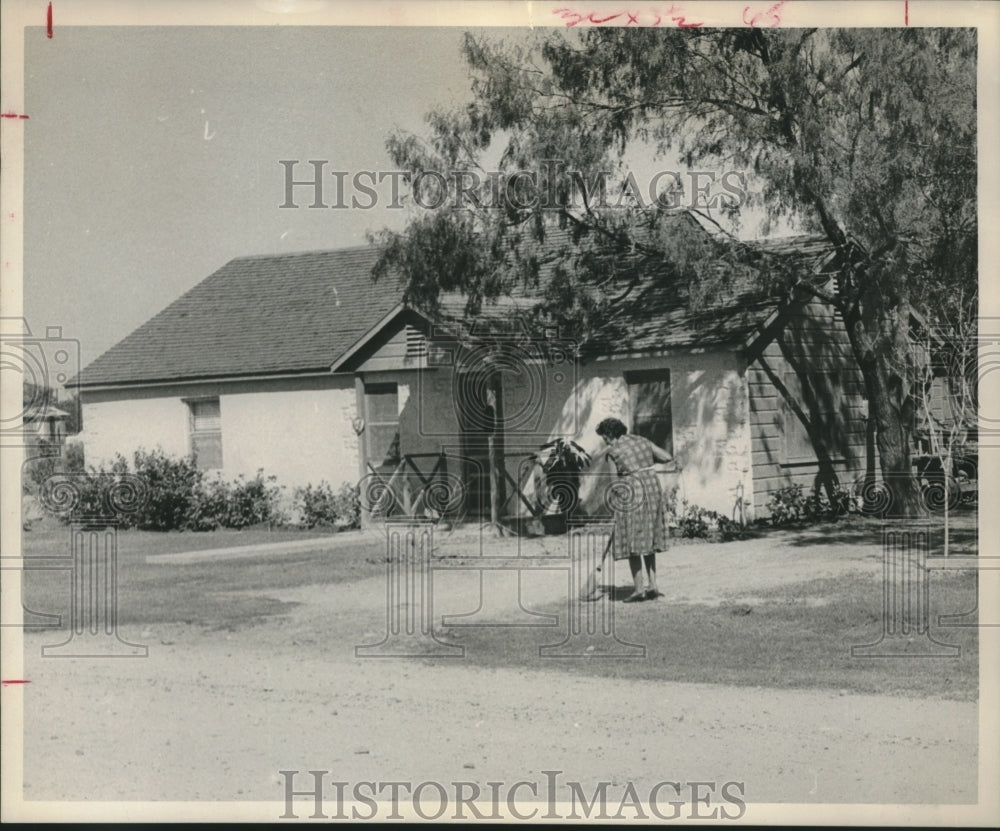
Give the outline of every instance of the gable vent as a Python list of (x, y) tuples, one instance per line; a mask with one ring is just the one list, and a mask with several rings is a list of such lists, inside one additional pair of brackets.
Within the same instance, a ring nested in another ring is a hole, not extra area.
[(408, 324), (405, 326), (406, 348), (406, 356), (409, 358), (424, 357), (427, 353), (427, 345), (425, 336), (421, 331)]

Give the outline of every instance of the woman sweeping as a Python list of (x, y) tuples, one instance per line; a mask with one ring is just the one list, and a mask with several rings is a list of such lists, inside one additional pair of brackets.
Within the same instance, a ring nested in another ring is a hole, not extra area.
[[(628, 435), (626, 424), (615, 418), (608, 418), (599, 423), (596, 431), (606, 444), (605, 454), (614, 463), (618, 477), (627, 484), (627, 489), (621, 496), (626, 504), (615, 511), (614, 530), (610, 547), (615, 560), (628, 559), (634, 585), (633, 593), (623, 602), (635, 602), (660, 596), (656, 582), (656, 552), (667, 549), (666, 515), (662, 489), (654, 468), (655, 462), (672, 462), (673, 458), (670, 454), (647, 439), (636, 435)], [(591, 597), (596, 587), (596, 575), (592, 575), (584, 594)], [(647, 576), (647, 587), (643, 589), (643, 565)]]

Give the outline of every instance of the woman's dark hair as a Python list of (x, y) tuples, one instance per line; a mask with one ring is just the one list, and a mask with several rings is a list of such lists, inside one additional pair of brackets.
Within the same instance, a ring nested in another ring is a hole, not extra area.
[(616, 439), (624, 435), (628, 432), (626, 425), (621, 420), (612, 417), (602, 420), (598, 425), (595, 432), (600, 436), (611, 440)]

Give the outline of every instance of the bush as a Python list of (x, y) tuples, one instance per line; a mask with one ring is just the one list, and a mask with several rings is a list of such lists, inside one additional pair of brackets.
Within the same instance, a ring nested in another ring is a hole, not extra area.
[(838, 484), (834, 485), (832, 499), (823, 489), (808, 496), (803, 495), (801, 485), (796, 484), (782, 488), (772, 493), (768, 506), (771, 515), (770, 525), (779, 526), (801, 523), (812, 523), (834, 519), (847, 513), (852, 509), (853, 502), (850, 492)]
[(335, 527), (339, 529), (357, 528), (360, 524), (360, 502), (357, 487), (345, 483), (336, 493), (326, 481), (322, 481), (318, 486), (310, 484), (295, 490), (295, 502), (300, 518), (299, 523), (307, 528), (319, 527)]
[(258, 524), (281, 525), (286, 519), (280, 508), (281, 487), (275, 485), (276, 477), (272, 475), (265, 477), (261, 468), (253, 478), (248, 480), (242, 475), (230, 486), (229, 497), (227, 504), (227, 515), (223, 524), (231, 528), (241, 528)]
[(361, 506), (359, 489), (355, 486), (345, 483), (338, 492), (335, 505), (338, 516), (338, 525), (342, 530), (360, 528)]
[(226, 482), (219, 477), (209, 480), (202, 480), (194, 496), (187, 522), (182, 527), (188, 530), (203, 531), (221, 528), (239, 529), (261, 524), (282, 525), (288, 520), (281, 508), (281, 487), (276, 485), (276, 476), (264, 476), (263, 469), (259, 469), (253, 478), (249, 479), (241, 475), (233, 482)]
[(196, 496), (189, 519), (188, 529), (198, 531), (209, 531), (228, 526), (229, 508), (232, 490), (230, 484), (218, 477), (211, 480), (203, 481), (202, 486)]
[(785, 525), (797, 522), (801, 519), (805, 504), (801, 485), (796, 484), (779, 489), (772, 493), (768, 505), (770, 513), (770, 521), (772, 525), (777, 526)]
[[(281, 488), (275, 485), (275, 476), (265, 477), (261, 469), (251, 480), (240, 475), (236, 482), (228, 483), (219, 478), (208, 480), (191, 457), (173, 458), (158, 449), (151, 452), (141, 450), (134, 452), (131, 471), (126, 459), (119, 455), (110, 467), (92, 468), (77, 477), (81, 499), (73, 513), (76, 517), (105, 513), (108, 508), (100, 503), (109, 481), (130, 473), (140, 478), (145, 485), (146, 499), (134, 513), (116, 513), (115, 518), (121, 528), (136, 527), (143, 530), (214, 530), (218, 528), (242, 528), (258, 524), (280, 525), (286, 520), (281, 509)], [(60, 514), (66, 521), (73, 517)]]
[(196, 467), (192, 457), (170, 458), (160, 449), (151, 452), (135, 451), (133, 458), (134, 472), (147, 486), (148, 499), (134, 516), (134, 524), (142, 530), (163, 530), (190, 529), (205, 474)]
[(681, 537), (690, 538), (705, 538), (709, 537), (711, 529), (710, 523), (714, 523), (718, 513), (682, 501), (682, 507), (677, 520), (678, 529)]
[(749, 530), (739, 523), (715, 511), (682, 501), (677, 521), (678, 532), (680, 537), (705, 539), (716, 536), (723, 541), (746, 539)]
[(65, 467), (65, 461), (60, 455), (60, 448), (53, 443), (43, 439), (38, 441), (31, 449), (35, 456), (25, 463), (22, 483), (24, 492), (36, 495), (43, 482), (55, 473), (62, 472)]
[(74, 474), (83, 473), (86, 471), (84, 447), (79, 441), (65, 444), (63, 454), (66, 471)]
[[(65, 520), (88, 515), (98, 515), (107, 511), (101, 500), (109, 482), (126, 474), (136, 475), (145, 483), (147, 498), (136, 512), (115, 514), (120, 528), (136, 527), (143, 530), (180, 530), (205, 531), (226, 528), (238, 529), (260, 524), (283, 525), (289, 520), (282, 508), (282, 487), (276, 484), (276, 476), (266, 476), (260, 468), (252, 479), (242, 475), (230, 483), (218, 476), (210, 479), (197, 467), (192, 457), (177, 458), (168, 456), (161, 450), (134, 452), (131, 466), (120, 454), (110, 466), (79, 471), (83, 464), (82, 448), (70, 455), (40, 458), (26, 468), (25, 488), (34, 494), (51, 474), (65, 470), (75, 474), (81, 498), (72, 516), (58, 514)], [(304, 527), (327, 526), (343, 530), (360, 527), (360, 502), (357, 487), (345, 483), (337, 492), (325, 480), (317, 486), (309, 485), (294, 491), (295, 506)]]
[(677, 514), (678, 495), (679, 487), (678, 485), (674, 485), (664, 493), (664, 505), (667, 513), (672, 516)]
[(716, 514), (717, 529), (721, 539), (724, 541), (741, 540), (746, 538), (748, 534), (748, 529), (743, 525), (723, 515)]

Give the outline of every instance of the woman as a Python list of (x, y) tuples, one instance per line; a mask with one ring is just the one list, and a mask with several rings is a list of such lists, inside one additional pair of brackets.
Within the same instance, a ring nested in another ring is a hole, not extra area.
[[(666, 513), (661, 485), (653, 467), (656, 462), (672, 462), (671, 455), (645, 438), (635, 435), (627, 435), (626, 424), (615, 418), (608, 418), (599, 423), (596, 431), (606, 444), (605, 454), (614, 463), (618, 477), (627, 484), (627, 489), (618, 494), (620, 500), (612, 497), (612, 501), (620, 502), (615, 511), (615, 524), (611, 547), (615, 561), (628, 558), (635, 591), (623, 602), (635, 602), (661, 596), (656, 585), (656, 552), (667, 549)], [(585, 594), (592, 594), (597, 580), (592, 576)], [(643, 564), (646, 570), (648, 585), (643, 591)]]

